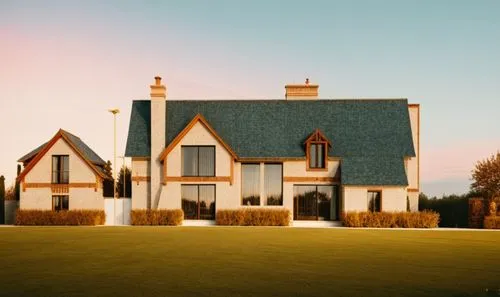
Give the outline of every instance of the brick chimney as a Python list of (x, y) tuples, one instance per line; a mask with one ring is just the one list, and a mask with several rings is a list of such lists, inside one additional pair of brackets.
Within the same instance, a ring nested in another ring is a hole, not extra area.
[(313, 100), (318, 99), (318, 93), (319, 85), (314, 84), (310, 84), (310, 82), (307, 77), (304, 84), (289, 84), (285, 85), (285, 99), (290, 100)]
[(159, 159), (159, 157), (165, 147), (166, 131), (166, 105), (167, 91), (165, 85), (161, 85), (161, 77), (157, 76), (155, 78), (155, 84), (150, 86), (151, 106), (150, 114), (151, 116), (151, 154), (150, 181), (151, 193), (150, 200), (147, 204), (149, 209), (154, 207), (154, 201), (158, 200), (161, 193), (162, 180), (162, 165)]

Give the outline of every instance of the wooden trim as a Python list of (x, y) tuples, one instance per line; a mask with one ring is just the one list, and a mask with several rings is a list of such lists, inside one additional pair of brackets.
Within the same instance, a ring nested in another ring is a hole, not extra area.
[(283, 177), (283, 182), (325, 182), (336, 183), (340, 183), (340, 178), (332, 177), (305, 177), (289, 176), (285, 176), (287, 177)]
[(419, 189), (417, 188), (409, 188), (408, 187), (407, 192), (419, 192)]
[(162, 152), (159, 157), (160, 160), (165, 160), (168, 154), (175, 146), (179, 144), (186, 134), (199, 122), (205, 126), (205, 127), (216, 139), (231, 155), (233, 158), (237, 159), (237, 155), (235, 153), (222, 139), (203, 116), (199, 112), (191, 121), (174, 139)]
[(420, 106), (420, 104), (408, 104), (408, 107), (415, 107), (419, 108)]
[(16, 179), (19, 181), (24, 179), (28, 172), (32, 170), (32, 169), (50, 149), (58, 140), (62, 138), (68, 145), (95, 173), (97, 175), (103, 178), (107, 177), (97, 169), (94, 164), (87, 159), (65, 135), (63, 130), (61, 128), (52, 138), (34, 158), (28, 164)]
[(165, 181), (174, 182), (231, 182), (231, 177), (229, 176), (210, 176), (206, 177), (200, 176), (167, 176)]
[(326, 141), (330, 147), (331, 145), (331, 144), (327, 137), (323, 134), (321, 130), (318, 127), (304, 142), (304, 144), (311, 142), (320, 142)]
[(233, 185), (234, 181), (234, 159), (231, 155), (230, 157), (230, 185)]
[(132, 157), (132, 161), (150, 161), (150, 157)]
[(66, 193), (68, 192), (70, 188), (92, 188), (96, 189), (98, 187), (98, 183), (97, 182), (95, 183), (73, 183), (63, 184), (41, 183), (23, 183), (23, 191), (28, 188), (50, 188), (52, 192), (59, 193)]
[(139, 182), (150, 182), (151, 179), (150, 176), (132, 176), (131, 179), (131, 181), (133, 181), (137, 182), (137, 185), (139, 185)]

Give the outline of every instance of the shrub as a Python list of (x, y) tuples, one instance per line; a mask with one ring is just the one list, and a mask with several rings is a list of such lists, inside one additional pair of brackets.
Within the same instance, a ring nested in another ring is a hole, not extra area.
[(216, 216), (216, 225), (239, 226), (288, 226), (290, 222), (291, 216), (290, 211), (286, 209), (234, 209), (230, 210), (218, 210)]
[(500, 229), (500, 216), (486, 216), (484, 219), (484, 228), (487, 229)]
[(184, 217), (184, 212), (180, 209), (175, 209), (171, 210), (163, 209), (154, 210), (148, 209), (141, 210), (132, 210), (130, 216), (131, 214), (131, 225), (159, 225), (176, 226), (181, 225)]
[(41, 210), (23, 210), (21, 209), (16, 211), (16, 225), (37, 225), (41, 226), (54, 225), (88, 226), (99, 225), (103, 225), (105, 221), (105, 214), (103, 210), (75, 210), (63, 211)]
[(386, 228), (434, 228), (438, 226), (439, 216), (436, 212), (426, 211), (421, 212), (352, 212), (342, 213), (341, 219), (344, 227), (363, 227)]
[(440, 218), (439, 227), (452, 227), (465, 228), (469, 227), (468, 217), (469, 207), (469, 198), (472, 194), (458, 196), (456, 195), (444, 196), (441, 198), (436, 198), (436, 197), (429, 199), (425, 195), (421, 194), (419, 198), (419, 211), (430, 210), (439, 213)]

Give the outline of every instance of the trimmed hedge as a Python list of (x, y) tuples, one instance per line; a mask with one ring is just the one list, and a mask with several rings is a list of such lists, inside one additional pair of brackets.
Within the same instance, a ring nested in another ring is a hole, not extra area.
[(132, 210), (130, 214), (131, 216), (131, 225), (137, 225), (135, 226), (146, 225), (159, 225), (176, 226), (181, 225), (184, 217), (184, 212), (180, 209), (169, 210), (163, 209), (154, 210), (148, 209), (141, 210)]
[(341, 219), (344, 227), (363, 227), (386, 228), (434, 228), (438, 227), (439, 219), (439, 214), (431, 211), (425, 211), (421, 212), (352, 212), (342, 213)]
[(16, 213), (16, 225), (28, 225), (35, 226), (33, 225), (44, 226), (52, 225), (65, 226), (86, 226), (103, 225), (105, 221), (105, 212), (102, 210), (75, 210), (63, 211), (41, 210), (25, 210), (19, 209)]
[(469, 205), (469, 195), (456, 196), (458, 195), (444, 196), (441, 198), (435, 198), (430, 199), (421, 194), (419, 197), (419, 211), (429, 210), (439, 213), (440, 218), (439, 227), (444, 227), (465, 228), (469, 227), (468, 217)]
[(500, 229), (500, 216), (486, 216), (484, 219), (484, 229)]
[(230, 210), (218, 210), (216, 216), (216, 225), (237, 226), (287, 226), (290, 224), (291, 214), (289, 210), (285, 209), (234, 209)]

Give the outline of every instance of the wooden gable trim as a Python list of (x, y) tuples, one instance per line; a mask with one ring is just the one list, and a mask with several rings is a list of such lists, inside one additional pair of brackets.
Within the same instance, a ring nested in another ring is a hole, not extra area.
[(160, 155), (159, 158), (162, 162), (173, 149), (199, 121), (216, 139), (229, 153), (234, 159), (237, 159), (237, 155), (235, 153), (222, 139), (201, 114), (197, 114), (191, 121), (174, 139), (164, 150)]
[(63, 130), (61, 128), (54, 136), (43, 148), (27, 165), (24, 169), (16, 179), (18, 181), (24, 181), (24, 178), (50, 149), (58, 140), (62, 138), (70, 147), (96, 174), (98, 176), (104, 179), (106, 178), (103, 173), (100, 172), (76, 147), (64, 134)]
[(328, 139), (322, 132), (318, 127), (304, 142), (304, 144), (310, 143), (313, 142), (326, 142), (331, 148), (331, 143)]

